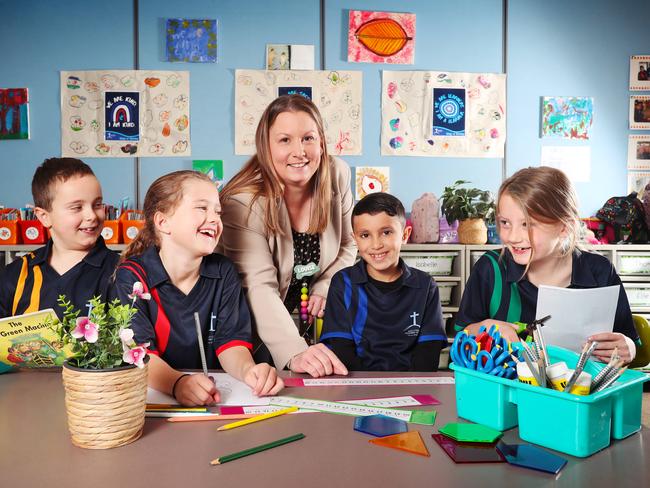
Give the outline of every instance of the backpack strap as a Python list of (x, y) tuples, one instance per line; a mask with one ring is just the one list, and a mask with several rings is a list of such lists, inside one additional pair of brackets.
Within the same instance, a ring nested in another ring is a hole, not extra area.
[(150, 293), (157, 305), (158, 311), (154, 326), (157, 351), (150, 351), (158, 355), (165, 353), (168, 342), (170, 333), (170, 322), (164, 310), (163, 306), (156, 288), (149, 288), (146, 279), (146, 272), (142, 266), (131, 260), (122, 262), (120, 268), (128, 270), (133, 273), (142, 284), (145, 293)]
[[(484, 254), (489, 258), (494, 270), (494, 278), (493, 289), (490, 301), (489, 312), (490, 318), (495, 318), (504, 300), (503, 293), (504, 288), (508, 286), (505, 276), (502, 272), (499, 261), (500, 257), (498, 253), (493, 250), (489, 250)], [(512, 323), (521, 321), (521, 299), (518, 288), (517, 282), (510, 283), (510, 298), (507, 307), (507, 312), (506, 321)]]

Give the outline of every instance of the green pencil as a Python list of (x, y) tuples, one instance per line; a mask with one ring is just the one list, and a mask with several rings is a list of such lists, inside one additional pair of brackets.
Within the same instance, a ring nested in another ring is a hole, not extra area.
[(220, 457), (211, 461), (210, 465), (218, 465), (266, 450), (305, 438), (305, 434), (299, 433), (294, 435), (255, 447), (231, 454)]

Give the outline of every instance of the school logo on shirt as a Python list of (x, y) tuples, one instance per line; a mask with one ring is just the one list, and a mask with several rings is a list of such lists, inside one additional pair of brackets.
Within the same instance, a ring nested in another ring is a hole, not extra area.
[(418, 336), (420, 331), (421, 325), (417, 323), (416, 319), (419, 314), (415, 312), (413, 312), (410, 316), (411, 319), (412, 317), (413, 323), (407, 326), (403, 331), (405, 335), (411, 337)]

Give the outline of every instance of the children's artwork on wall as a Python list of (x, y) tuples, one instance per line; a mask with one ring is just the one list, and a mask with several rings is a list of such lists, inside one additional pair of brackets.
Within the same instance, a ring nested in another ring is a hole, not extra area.
[(372, 193), (383, 192), (389, 193), (390, 181), (389, 175), (390, 173), (390, 167), (373, 167), (361, 166), (359, 167), (355, 167), (355, 199), (359, 200)]
[(650, 96), (634, 95), (630, 97), (629, 118), (629, 128), (635, 130), (650, 130)]
[(640, 172), (628, 171), (628, 181), (627, 194), (629, 194), (636, 191), (640, 198), (644, 193), (645, 188), (650, 182), (650, 172)]
[(217, 21), (214, 19), (187, 19), (173, 18), (166, 21), (166, 61), (175, 62), (216, 63), (217, 59)]
[(589, 97), (542, 97), (542, 120), (541, 133), (542, 137), (558, 137), (568, 139), (589, 139), (589, 133), (593, 120), (593, 98)]
[(28, 88), (8, 88), (6, 89), (0, 89), (0, 140), (29, 139), (29, 109)]
[(240, 70), (235, 71), (235, 154), (240, 155), (250, 155), (255, 153), (255, 132), (263, 111), (281, 92), (302, 91), (305, 96), (310, 94), (312, 100), (319, 109), (323, 120), (328, 151), (331, 155), (359, 155), (362, 151), (362, 120), (361, 116), (362, 96), (362, 73), (354, 71), (294, 71)]
[(650, 91), (650, 55), (636, 55), (630, 57), (630, 76), (629, 91)]
[(414, 58), (416, 15), (408, 13), (399, 13), (350, 10), (349, 15), (348, 40), (348, 62), (386, 63), (391, 64), (414, 64)]
[(503, 157), (506, 132), (506, 111), (505, 75), (489, 73), (459, 73), (432, 71), (382, 71), (382, 117), (381, 150), (382, 155), (443, 157), (463, 157), (496, 158)]
[(61, 131), (62, 155), (72, 157), (134, 157), (191, 156), (189, 120), (190, 120), (189, 71), (139, 71), (131, 70), (107, 71), (64, 71), (60, 72), (61, 90)]
[(628, 153), (627, 170), (650, 170), (650, 135), (630, 135), (628, 139)]
[(219, 191), (223, 185), (223, 160), (192, 160), (192, 169), (199, 172), (203, 173), (209, 176), (212, 181), (216, 184)]
[(433, 114), (432, 118), (433, 122), (432, 132), (432, 136), (465, 136), (465, 89), (451, 88), (433, 88)]
[(314, 45), (267, 44), (266, 51), (266, 70), (314, 70)]

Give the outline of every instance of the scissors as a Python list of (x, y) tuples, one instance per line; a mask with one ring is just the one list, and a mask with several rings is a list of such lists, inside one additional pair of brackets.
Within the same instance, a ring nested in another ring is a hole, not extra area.
[(506, 339), (501, 336), (496, 326), (492, 326), (488, 332), (484, 327), (479, 328), (479, 333), (475, 338), (466, 331), (460, 331), (454, 339), (450, 353), (451, 358), (454, 363), (466, 368), (503, 377), (513, 377), (516, 373), (513, 362), (509, 360), (512, 348)]
[(476, 357), (479, 351), (479, 346), (472, 335), (471, 337), (467, 331), (461, 331), (456, 336), (451, 348), (450, 355), (454, 363), (467, 368), (476, 369), (472, 367), (472, 356)]

